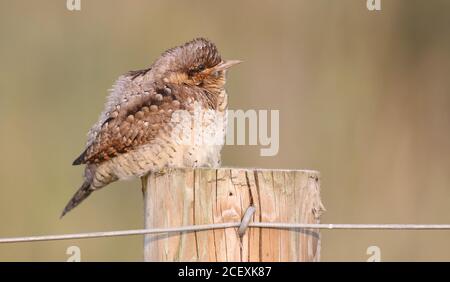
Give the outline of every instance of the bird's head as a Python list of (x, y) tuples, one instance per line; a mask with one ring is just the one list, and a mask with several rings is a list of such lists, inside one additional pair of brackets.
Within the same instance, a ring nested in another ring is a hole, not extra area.
[(211, 42), (202, 38), (197, 38), (181, 46), (166, 51), (155, 64), (157, 72), (164, 83), (176, 85), (182, 85), (203, 88), (212, 92), (219, 91), (225, 86), (225, 76), (228, 68), (241, 62), (237, 60), (222, 60), (222, 59), (215, 45)]

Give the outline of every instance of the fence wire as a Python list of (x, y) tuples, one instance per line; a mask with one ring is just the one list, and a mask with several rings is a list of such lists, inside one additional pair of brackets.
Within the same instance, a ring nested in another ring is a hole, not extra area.
[[(52, 235), (34, 236), (20, 237), (0, 238), (0, 244), (7, 243), (46, 241), (81, 239), (109, 237), (153, 234), (191, 232), (217, 229), (234, 228), (242, 227), (242, 222), (231, 222), (227, 223), (222, 223), (199, 225), (194, 225), (178, 227), (143, 229), (128, 230), (84, 233), (70, 234)], [(287, 223), (265, 222), (250, 222), (247, 227), (254, 228), (291, 229), (309, 229), (348, 230), (450, 230), (450, 224), (309, 224)]]

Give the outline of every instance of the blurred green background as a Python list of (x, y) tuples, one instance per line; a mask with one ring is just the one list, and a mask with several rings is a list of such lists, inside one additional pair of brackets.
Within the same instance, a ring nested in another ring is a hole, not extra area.
[[(0, 7), (0, 237), (130, 229), (143, 228), (141, 191), (138, 181), (115, 183), (96, 193), (62, 220), (58, 218), (63, 207), (81, 183), (82, 167), (72, 167), (71, 162), (82, 151), (88, 130), (98, 117), (109, 88), (120, 73), (149, 66), (164, 50), (199, 36), (207, 37), (216, 43), (224, 58), (245, 60), (230, 72), (228, 82), (231, 109), (280, 109), (281, 130), (279, 155), (272, 157), (260, 157), (258, 146), (227, 146), (223, 151), (224, 165), (275, 168), (304, 168), (320, 170), (322, 175), (322, 198), (327, 210), (321, 220), (325, 223), (450, 223), (450, 0), (382, 0), (382, 11), (368, 12), (365, 0), (251, 1), (155, 1), (81, 0), (81, 11), (71, 12), (66, 9), (66, 1), (1, 0)], [(444, 231), (322, 231), (322, 261), (367, 260), (366, 249), (373, 245), (381, 247), (381, 258), (386, 261), (411, 260), (450, 260), (450, 232)], [(142, 259), (142, 236), (114, 238), (0, 245), (0, 261), (63, 261), (67, 259), (66, 248), (74, 244), (81, 248), (83, 261), (138, 261)]]

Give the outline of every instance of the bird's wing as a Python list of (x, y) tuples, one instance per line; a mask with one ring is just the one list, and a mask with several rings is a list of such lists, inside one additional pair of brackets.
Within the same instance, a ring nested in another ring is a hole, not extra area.
[(130, 96), (124, 101), (112, 108), (111, 112), (105, 113), (104, 121), (99, 125), (93, 138), (89, 143), (85, 151), (75, 160), (73, 164), (98, 163), (111, 159), (118, 155), (132, 150), (155, 139), (164, 126), (170, 123), (173, 112), (183, 107), (174, 95), (167, 95), (158, 93), (156, 89), (150, 89), (145, 92)]

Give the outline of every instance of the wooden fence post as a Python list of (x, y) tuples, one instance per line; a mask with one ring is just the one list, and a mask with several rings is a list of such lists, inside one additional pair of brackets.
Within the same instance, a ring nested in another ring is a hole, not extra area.
[[(299, 170), (278, 170), (231, 168), (207, 169), (187, 169), (171, 169), (161, 173), (154, 173), (142, 178), (143, 182), (145, 214), (145, 228), (158, 228), (240, 221), (249, 205), (253, 204), (256, 209), (252, 222), (319, 223), (320, 214), (324, 209), (320, 199), (319, 173), (315, 171)], [(258, 262), (269, 261), (320, 261), (320, 235), (318, 230), (253, 228), (248, 228), (242, 238), (235, 228), (165, 234), (146, 235), (144, 239), (144, 261), (254, 261)]]

